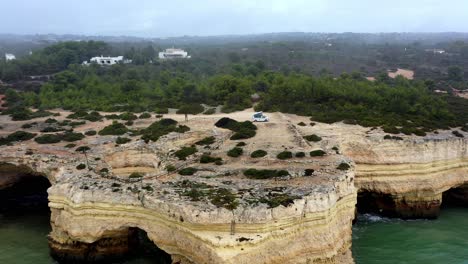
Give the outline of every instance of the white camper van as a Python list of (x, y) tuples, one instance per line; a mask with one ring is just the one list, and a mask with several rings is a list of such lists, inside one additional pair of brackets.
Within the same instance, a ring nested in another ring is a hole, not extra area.
[(263, 112), (256, 112), (252, 117), (253, 122), (267, 122), (269, 121), (269, 117), (263, 114)]

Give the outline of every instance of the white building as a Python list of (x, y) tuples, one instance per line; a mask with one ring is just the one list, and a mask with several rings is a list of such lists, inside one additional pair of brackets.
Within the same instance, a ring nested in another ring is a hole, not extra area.
[(15, 60), (16, 58), (14, 54), (5, 53), (5, 60), (8, 61)]
[(131, 63), (132, 61), (124, 58), (123, 56), (113, 57), (103, 57), (102, 55), (99, 57), (95, 57), (91, 58), (89, 63), (88, 62), (88, 61), (83, 62), (83, 65), (89, 65), (87, 64), (94, 63), (101, 65), (114, 65), (118, 63), (125, 63), (123, 64)]
[(181, 49), (169, 48), (171, 49), (166, 49), (165, 51), (159, 52), (159, 59), (169, 59), (186, 58), (191, 58), (191, 56), (189, 56), (187, 52)]

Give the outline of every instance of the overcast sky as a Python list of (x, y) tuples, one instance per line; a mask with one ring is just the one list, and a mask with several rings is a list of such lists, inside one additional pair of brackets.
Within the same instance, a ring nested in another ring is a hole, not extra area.
[(59, 34), (114, 35), (129, 35), (151, 37), (165, 37), (187, 35), (214, 35), (280, 32), (443, 32), (451, 31), (468, 32), (468, 0), (462, 0), (253, 0), (78, 0), (0, 0), (0, 33), (35, 34), (55, 33)]

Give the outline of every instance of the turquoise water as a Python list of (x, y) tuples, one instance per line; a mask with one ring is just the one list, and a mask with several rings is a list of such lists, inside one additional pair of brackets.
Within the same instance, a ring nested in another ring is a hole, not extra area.
[[(48, 264), (57, 263), (49, 256), (49, 252), (47, 240), (47, 236), (50, 231), (49, 217), (49, 213), (29, 213), (26, 215), (10, 215), (8, 216), (0, 215), (0, 264)], [(149, 258), (142, 257), (123, 262), (123, 264), (158, 264), (163, 262)]]
[(441, 211), (440, 219), (434, 220), (416, 220), (406, 221), (395, 219), (388, 219), (370, 215), (362, 215), (358, 217), (358, 222), (353, 228), (353, 255), (357, 264), (468, 264), (468, 208), (446, 208)]
[[(353, 254), (357, 264), (468, 264), (468, 208), (451, 208), (442, 210), (441, 217), (437, 220), (420, 220), (406, 221), (395, 219), (388, 219), (369, 215), (359, 216), (358, 222), (353, 228)], [(27, 264), (49, 264), (55, 262), (48, 256), (47, 235), (50, 231), (49, 220), (49, 214), (30, 213), (26, 215), (0, 216), (0, 263)], [(124, 263), (129, 264), (144, 264), (155, 263), (149, 258), (139, 258)]]

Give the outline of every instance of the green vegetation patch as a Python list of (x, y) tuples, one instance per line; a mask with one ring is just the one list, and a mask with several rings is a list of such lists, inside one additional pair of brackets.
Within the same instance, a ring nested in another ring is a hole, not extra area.
[(233, 148), (227, 152), (227, 154), (228, 156), (236, 158), (237, 157), (241, 156), (243, 153), (243, 149), (238, 147), (234, 147), (236, 148)]
[(292, 152), (288, 151), (284, 151), (280, 153), (277, 156), (278, 159), (282, 160), (291, 159), (293, 157)]
[(31, 139), (35, 137), (38, 134), (21, 131), (17, 131), (15, 132), (10, 134), (6, 137), (0, 137), (0, 145), (6, 145), (11, 143), (14, 142), (26, 141)]
[(263, 150), (254, 150), (256, 151), (252, 152), (250, 156), (253, 158), (259, 158), (263, 157), (267, 155), (267, 152)]
[(215, 126), (218, 127), (228, 129), (235, 132), (231, 137), (230, 140), (235, 140), (246, 139), (254, 137), (256, 134), (257, 127), (253, 123), (249, 121), (239, 122), (235, 120), (225, 117), (223, 117), (215, 123)]
[(275, 193), (271, 192), (270, 194), (266, 196), (259, 199), (259, 202), (267, 204), (269, 208), (274, 208), (282, 205), (282, 206), (286, 207), (294, 203), (294, 200), (299, 199), (301, 199), (301, 197), (284, 193)]
[(40, 136), (39, 136), (34, 139), (38, 144), (53, 144), (61, 142), (62, 138), (62, 136), (58, 134), (45, 134)]
[(343, 162), (339, 164), (337, 168), (338, 170), (342, 170), (345, 171), (351, 168), (351, 166), (347, 163)]
[(160, 137), (165, 135), (171, 133), (171, 132), (184, 133), (190, 130), (190, 128), (186, 126), (182, 125), (178, 125), (178, 122), (172, 119), (162, 119), (153, 123), (148, 127), (142, 130), (141, 131), (142, 139), (146, 142), (153, 141), (157, 141)]
[(321, 137), (314, 134), (312, 135), (304, 136), (304, 139), (308, 140), (306, 141), (314, 142), (318, 142), (322, 140), (322, 138)]
[(326, 154), (326, 152), (322, 150), (315, 150), (313, 151), (312, 151), (309, 153), (311, 157), (316, 157), (325, 156)]
[(197, 145), (210, 145), (214, 143), (215, 141), (215, 137), (211, 136), (210, 137), (206, 137), (203, 139), (195, 143)]
[(253, 179), (268, 179), (281, 177), (288, 176), (289, 172), (285, 170), (264, 170), (250, 169), (246, 169), (248, 170), (244, 171), (244, 175), (248, 178)]
[(123, 124), (122, 124), (115, 121), (112, 124), (105, 127), (100, 131), (99, 132), (98, 134), (102, 136), (107, 135), (122, 135), (128, 132), (128, 128)]
[(204, 163), (205, 164), (210, 163), (214, 163), (220, 161), (222, 162), (222, 158), (216, 157), (212, 157), (209, 155), (206, 154), (202, 155), (200, 159), (200, 163)]
[(116, 144), (125, 144), (131, 142), (131, 139), (130, 138), (122, 137), (118, 137), (116, 141)]
[(197, 148), (192, 146), (190, 147), (183, 147), (177, 151), (175, 153), (174, 151), (174, 156), (175, 156), (180, 160), (186, 160), (187, 157), (196, 153), (197, 152)]
[(296, 154), (295, 152), (295, 157), (298, 158), (304, 158), (305, 157), (305, 153), (303, 152), (297, 152)]
[(177, 111), (176, 113), (179, 114), (189, 114), (196, 115), (201, 113), (205, 110), (203, 106), (199, 104), (185, 104), (187, 105), (182, 105)]
[(179, 169), (179, 174), (185, 176), (190, 176), (194, 174), (198, 171), (198, 169), (191, 167), (186, 167), (188, 168), (184, 168), (180, 170)]
[(143, 113), (137, 118), (142, 119), (148, 119), (152, 117), (152, 115), (150, 113), (146, 112), (144, 113)]

